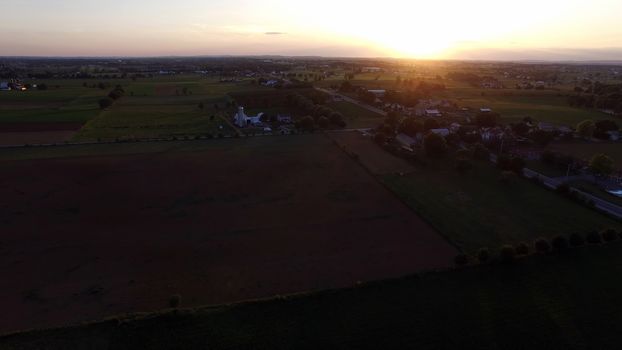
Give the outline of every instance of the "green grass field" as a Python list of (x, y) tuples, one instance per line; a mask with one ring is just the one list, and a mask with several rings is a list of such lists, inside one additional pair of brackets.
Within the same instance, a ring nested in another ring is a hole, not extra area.
[(610, 142), (599, 142), (601, 143), (588, 142), (590, 143), (578, 141), (577, 142), (561, 143), (555, 143), (548, 147), (553, 151), (561, 153), (565, 155), (570, 155), (589, 162), (594, 155), (602, 153), (607, 155), (613, 159), (617, 168), (622, 167), (622, 144)]
[(517, 122), (528, 116), (540, 121), (562, 125), (575, 126), (582, 121), (588, 119), (598, 120), (611, 119), (608, 115), (592, 110), (574, 108), (567, 105), (565, 95), (558, 96), (558, 92), (545, 90), (541, 91), (503, 90), (489, 90), (470, 88), (457, 88), (446, 90), (445, 97), (456, 100), (459, 105), (476, 109), (486, 106), (501, 114), (503, 122)]
[(2, 349), (74, 349), (93, 348), (95, 344), (105, 344), (105, 349), (172, 349), (406, 349), (610, 349), (618, 347), (620, 339), (619, 325), (622, 319), (619, 297), (622, 292), (622, 282), (616, 276), (622, 272), (622, 245), (616, 244), (585, 247), (547, 256), (533, 256), (509, 265), (492, 265), (447, 272), (423, 274), (398, 280), (379, 282), (348, 289), (219, 307), (116, 318), (93, 324), (47, 331), (39, 331), (0, 338)]
[(39, 90), (33, 89), (26, 91), (0, 91), (0, 123), (47, 123), (62, 122), (83, 123), (98, 115), (100, 111), (96, 102), (110, 91), (100, 89), (83, 87), (81, 80), (42, 80), (36, 82), (40, 84), (44, 83), (50, 86), (48, 90)]
[[(227, 94), (238, 92), (261, 91), (268, 89), (260, 86), (252, 85), (246, 81), (238, 83), (219, 83), (216, 79), (193, 76), (187, 76), (169, 80), (161, 78), (134, 82), (125, 87), (126, 95), (118, 101), (110, 108), (88, 123), (73, 139), (78, 140), (161, 137), (210, 134), (215, 135), (221, 133), (227, 135), (233, 134), (234, 130), (228, 121), (233, 114), (231, 110), (225, 110), (225, 104), (233, 99)], [(203, 103), (204, 109), (199, 109), (199, 103)]]
[(504, 184), (500, 181), (500, 172), (488, 164), (476, 163), (473, 171), (463, 176), (455, 170), (453, 160), (432, 161), (425, 167), (421, 167), (415, 172), (404, 176), (394, 175), (383, 176), (382, 181), (408, 204), (449, 239), (467, 252), (474, 252), (483, 247), (497, 247), (508, 243), (530, 242), (539, 237), (552, 237), (558, 234), (585, 233), (610, 227), (621, 228), (619, 223), (597, 212), (566, 199), (553, 192), (540, 187), (526, 180), (518, 178), (510, 185)]

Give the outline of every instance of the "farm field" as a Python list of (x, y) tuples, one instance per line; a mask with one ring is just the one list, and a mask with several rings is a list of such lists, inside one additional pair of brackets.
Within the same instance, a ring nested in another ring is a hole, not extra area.
[[(407, 74), (400, 75), (401, 79), (409, 78), (436, 83), (443, 83), (446, 87), (446, 91), (439, 94), (434, 94), (433, 99), (443, 98), (456, 101), (462, 107), (468, 107), (474, 109), (478, 109), (482, 107), (488, 107), (501, 114), (502, 122), (509, 123), (518, 122), (528, 116), (540, 121), (561, 125), (575, 126), (582, 121), (587, 119), (600, 120), (611, 119), (611, 116), (602, 113), (595, 110), (573, 108), (568, 105), (566, 95), (572, 93), (571, 89), (555, 91), (551, 90), (518, 90), (510, 88), (497, 90), (473, 87), (465, 83), (446, 79), (440, 80), (432, 79), (437, 73), (444, 77), (448, 71), (440, 71), (427, 75)], [(366, 73), (364, 74), (357, 74), (355, 79), (349, 82), (356, 86), (364, 86), (369, 89), (404, 89), (395, 84), (398, 75), (389, 73)], [(341, 83), (343, 79), (343, 75), (332, 79), (319, 82), (317, 86), (326, 87)], [(512, 82), (506, 82), (508, 86), (512, 86)]]
[(82, 81), (74, 80), (39, 80), (37, 84), (45, 84), (49, 86), (48, 90), (8, 91), (0, 91), (0, 145), (28, 144), (39, 143), (56, 143), (70, 140), (76, 132), (84, 123), (98, 115), (100, 111), (97, 101), (108, 93), (108, 91), (95, 88), (83, 87)]
[(4, 316), (0, 318), (0, 332), (70, 324), (128, 312), (156, 311), (167, 307), (171, 295), (181, 294), (184, 306), (210, 305), (304, 291), (352, 286), (358, 282), (403, 276), (419, 271), (450, 266), (456, 250), (323, 134), (287, 137), (265, 137), (200, 141), (74, 146), (4, 150), (0, 152), (0, 219), (3, 228), (0, 243), (0, 304)]
[(552, 237), (559, 234), (586, 233), (611, 227), (620, 228), (620, 223), (597, 212), (564, 198), (553, 192), (535, 185), (527, 180), (516, 178), (510, 185), (500, 182), (501, 172), (488, 164), (476, 163), (475, 169), (465, 175), (460, 175), (455, 169), (453, 160), (444, 160), (430, 161), (428, 165), (406, 175), (386, 175), (382, 177), (384, 183), (402, 198), (414, 209), (449, 239), (467, 252), (473, 253), (483, 247), (495, 248), (504, 244), (529, 243), (540, 237)]
[(622, 245), (617, 243), (604, 246), (591, 246), (551, 255), (532, 256), (510, 265), (493, 265), (454, 271), (419, 275), (396, 280), (373, 283), (354, 288), (234, 305), (115, 318), (102, 322), (68, 328), (27, 333), (0, 338), (3, 349), (22, 350), (39, 348), (68, 350), (90, 348), (95, 344), (105, 344), (108, 349), (133, 349), (137, 348), (166, 349), (181, 347), (185, 349), (329, 349), (405, 349), (450, 349), (461, 348), (484, 349), (603, 349), (616, 348), (619, 343), (618, 326), (622, 320), (622, 310), (618, 302), (622, 289), (621, 279), (611, 278), (622, 273)]
[(448, 89), (444, 95), (444, 97), (456, 100), (460, 106), (468, 107), (476, 109), (486, 106), (501, 114), (502, 121), (508, 123), (518, 122), (529, 116), (539, 121), (552, 123), (558, 125), (567, 125), (573, 127), (585, 119), (601, 120), (610, 119), (610, 116), (594, 110), (580, 109), (568, 106), (565, 93), (547, 90), (526, 92), (521, 90), (488, 90), (469, 87)]
[[(75, 136), (75, 140), (102, 140), (199, 135), (212, 134), (233, 135), (235, 132), (229, 121), (234, 110), (225, 108), (226, 103), (232, 101), (229, 93), (255, 91), (260, 92), (269, 89), (259, 86), (253, 86), (247, 81), (236, 83), (220, 83), (217, 79), (194, 76), (181, 77), (168, 80), (159, 79), (134, 82), (125, 87), (126, 95), (118, 101), (110, 108), (91, 121)], [(199, 103), (203, 103), (203, 109), (199, 108)]]

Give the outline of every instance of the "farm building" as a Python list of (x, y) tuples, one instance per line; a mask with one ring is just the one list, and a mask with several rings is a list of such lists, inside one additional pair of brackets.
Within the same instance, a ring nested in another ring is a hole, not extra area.
[(448, 129), (441, 128), (439, 129), (432, 129), (429, 131), (440, 136), (445, 137), (449, 136), (450, 132), (450, 130)]
[(385, 96), (386, 92), (386, 90), (381, 90), (375, 89), (377, 90), (368, 90), (368, 92), (369, 92), (375, 95), (375, 96), (380, 98)]
[(442, 113), (437, 109), (426, 109), (425, 112), (425, 116), (428, 117), (432, 117), (434, 118), (438, 117), (442, 117)]
[(254, 126), (258, 126), (262, 124), (261, 119), (263, 115), (263, 113), (259, 113), (258, 115), (254, 117), (250, 117), (246, 115), (244, 111), (244, 107), (240, 107), (239, 106), (238, 111), (234, 117), (234, 124), (239, 127), (246, 127), (250, 125)]
[(277, 120), (279, 123), (286, 124), (292, 124), (293, 122), (293, 120), (291, 116), (285, 115), (277, 115)]
[(363, 67), (361, 70), (362, 72), (367, 73), (378, 73), (383, 71), (383, 69), (379, 67)]
[(413, 147), (417, 144), (417, 140), (405, 134), (401, 133), (397, 135), (395, 139), (400, 145), (403, 149), (413, 152), (414, 151)]

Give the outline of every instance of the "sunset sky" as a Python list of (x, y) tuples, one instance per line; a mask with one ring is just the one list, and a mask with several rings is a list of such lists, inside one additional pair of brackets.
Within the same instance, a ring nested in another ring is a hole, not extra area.
[(492, 0), (453, 1), (445, 0), (423, 1), (414, 0), (356, 1), (235, 0), (221, 1), (197, 0), (97, 0), (20, 0), (0, 2), (0, 33), (0, 56), (22, 55), (47, 56), (149, 56), (172, 55), (263, 55), (382, 56), (424, 58), (503, 59), (585, 59), (622, 60), (622, 26), (619, 21), (622, 5), (621, 0), (530, 0), (514, 1)]

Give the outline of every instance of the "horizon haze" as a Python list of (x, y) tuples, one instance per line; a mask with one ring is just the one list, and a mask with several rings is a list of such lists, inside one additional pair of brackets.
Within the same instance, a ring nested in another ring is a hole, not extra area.
[(282, 0), (256, 2), (245, 0), (206, 3), (198, 0), (181, 0), (174, 3), (159, 0), (126, 2), (113, 0), (103, 4), (90, 0), (54, 0), (50, 1), (26, 0), (2, 4), (4, 13), (11, 15), (1, 23), (0, 56), (92, 57), (215, 56), (229, 55), (244, 56), (270, 55), (340, 57), (385, 57), (422, 59), (611, 61), (622, 59), (622, 48), (619, 43), (622, 28), (617, 25), (616, 14), (622, 13), (622, 3), (606, 0), (593, 1), (588, 4), (578, 0), (541, 2), (529, 0), (518, 5), (505, 1), (478, 0), (467, 3), (446, 0), (431, 2), (390, 0), (381, 4), (349, 1), (334, 3), (322, 0), (311, 3), (289, 2)]

